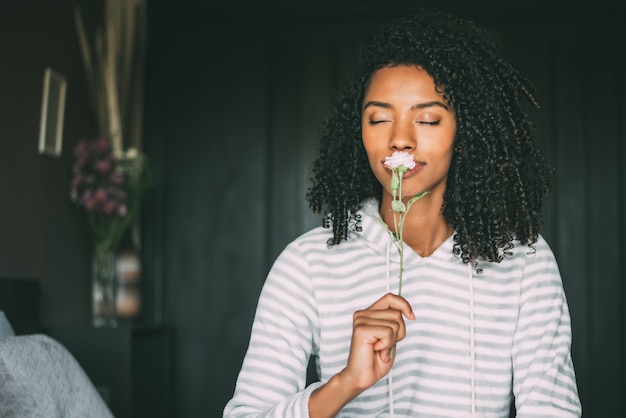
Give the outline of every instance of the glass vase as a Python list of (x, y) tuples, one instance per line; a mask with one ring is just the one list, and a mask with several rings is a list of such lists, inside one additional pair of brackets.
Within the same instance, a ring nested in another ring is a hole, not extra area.
[(93, 258), (92, 285), (92, 323), (94, 327), (117, 327), (115, 303), (116, 288), (116, 255), (114, 250), (107, 248), (96, 248)]

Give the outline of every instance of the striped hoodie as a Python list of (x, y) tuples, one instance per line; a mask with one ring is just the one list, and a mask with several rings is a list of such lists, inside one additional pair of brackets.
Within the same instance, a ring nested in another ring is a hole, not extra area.
[[(581, 409), (570, 352), (571, 333), (569, 312), (555, 256), (541, 235), (533, 248), (518, 243), (501, 263), (479, 262), (473, 269), (452, 253), (453, 237), (448, 238), (430, 257), (422, 257), (405, 246), (403, 295), (412, 306), (417, 320), (407, 322), (406, 338), (397, 344), (395, 362), (391, 372), (344, 407), (338, 417), (464, 417), (470, 414), (474, 405), (477, 417), (509, 417), (510, 402), (514, 399), (518, 417), (580, 417)], [(349, 240), (330, 248), (327, 243), (332, 231), (319, 227), (301, 236), (283, 250), (270, 270), (259, 299), (249, 344), (232, 398), (224, 408), (224, 417), (308, 417), (308, 401), (310, 393), (345, 367), (350, 349), (353, 313), (370, 305), (388, 291), (397, 292), (399, 267), (398, 251), (391, 243), (389, 233), (378, 221), (378, 202), (371, 200), (360, 210), (362, 231), (352, 233)], [(314, 356), (320, 381), (305, 387), (308, 356)]]

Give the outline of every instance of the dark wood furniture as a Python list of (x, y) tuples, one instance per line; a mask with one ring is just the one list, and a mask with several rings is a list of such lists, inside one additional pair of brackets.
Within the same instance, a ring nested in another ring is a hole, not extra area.
[(0, 277), (0, 311), (4, 312), (16, 335), (21, 335), (35, 333), (40, 331), (40, 284), (39, 280), (30, 278), (18, 278)]
[(126, 325), (121, 325), (115, 328), (95, 328), (87, 326), (76, 326), (54, 327), (45, 331), (60, 342), (71, 352), (108, 403), (116, 418), (169, 418), (174, 416), (173, 405), (173, 331), (166, 327), (145, 327)]

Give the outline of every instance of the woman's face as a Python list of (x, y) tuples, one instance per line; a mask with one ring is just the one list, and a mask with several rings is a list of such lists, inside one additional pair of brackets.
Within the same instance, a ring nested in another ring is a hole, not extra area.
[(403, 196), (410, 197), (428, 189), (434, 195), (443, 196), (448, 172), (452, 158), (456, 126), (455, 114), (450, 105), (436, 89), (433, 78), (424, 70), (414, 66), (401, 65), (393, 67), (385, 67), (374, 73), (364, 99), (362, 110), (362, 138), (372, 171), (383, 187), (383, 200), (389, 199), (391, 195), (390, 187), (391, 171), (384, 166), (384, 159), (396, 151), (404, 151), (414, 156), (416, 167), (405, 174), (402, 186)]

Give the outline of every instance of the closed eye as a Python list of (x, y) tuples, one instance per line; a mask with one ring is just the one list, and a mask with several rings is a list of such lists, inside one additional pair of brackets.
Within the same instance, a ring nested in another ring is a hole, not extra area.
[(387, 120), (369, 120), (368, 123), (370, 125), (376, 125), (381, 123), (388, 122)]
[(427, 121), (417, 121), (418, 124), (425, 125), (435, 126), (440, 124), (441, 121), (439, 120), (435, 121), (431, 121), (433, 122)]

